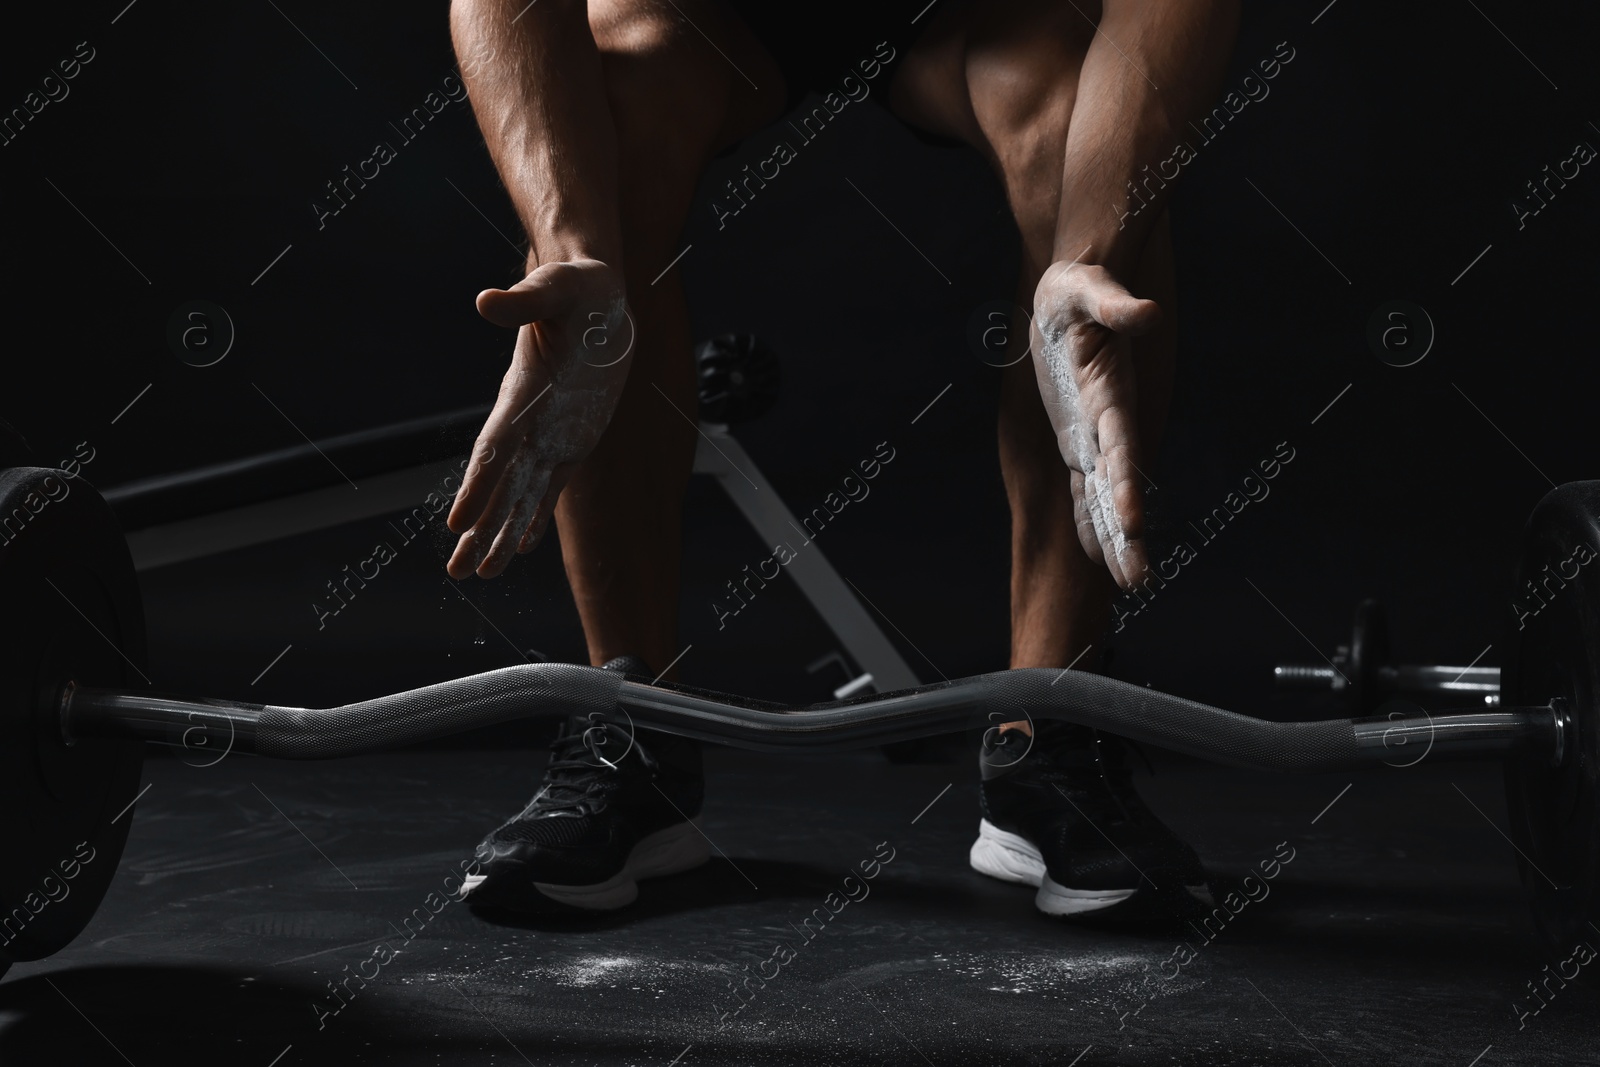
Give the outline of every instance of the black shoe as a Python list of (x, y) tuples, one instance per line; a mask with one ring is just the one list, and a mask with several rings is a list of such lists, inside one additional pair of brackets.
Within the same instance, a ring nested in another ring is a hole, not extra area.
[[(703, 864), (709, 856), (709, 845), (692, 820), (699, 815), (703, 797), (701, 750), (696, 742), (643, 730), (631, 738), (627, 729), (574, 716), (564, 723), (553, 744), (540, 788), (521, 812), (483, 839), (476, 849), (477, 872), (466, 877), (462, 895), (470, 904), (526, 911), (549, 911), (552, 903), (594, 911), (621, 908), (638, 897), (637, 879), (677, 873)], [(634, 657), (619, 657), (604, 666), (647, 682), (652, 676), (645, 665)]]
[(980, 832), (969, 854), (973, 869), (1002, 880), (1037, 886), (1036, 907), (1049, 915), (1077, 915), (1112, 908), (1138, 898), (1193, 907), (1193, 902), (1212, 903), (1207, 878), (1196, 854), (1151, 812), (1132, 786), (1124, 740), (1083, 727), (1048, 721), (1034, 723), (1034, 739), (1014, 730), (988, 735), (980, 760), (982, 771)]

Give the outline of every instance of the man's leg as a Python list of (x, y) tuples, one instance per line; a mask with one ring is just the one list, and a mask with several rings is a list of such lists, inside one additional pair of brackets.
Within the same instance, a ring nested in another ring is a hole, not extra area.
[(675, 256), (700, 172), (716, 152), (779, 115), (784, 97), (783, 76), (747, 27), (717, 0), (687, 0), (676, 8), (637, 0), (552, 0), (537, 7), (514, 0), (454, 0), (451, 27), (485, 140), (530, 236), (529, 276), (514, 288), (480, 295), (479, 310), (498, 323), (524, 326), (499, 401), (475, 447), (473, 468), (451, 514), (451, 528), (464, 534), (449, 567), (454, 576), (499, 574), (515, 549), (532, 549), (555, 511), (566, 565), (594, 664), (628, 653), (664, 670), (674, 657), (682, 492), (693, 461), (696, 407), (687, 313), (679, 274), (665, 269)]
[(762, 87), (755, 91), (671, 6), (632, 0), (591, 5), (591, 20), (602, 55), (618, 138), (620, 204), (627, 290), (636, 327), (628, 381), (606, 433), (572, 478), (556, 510), (565, 567), (585, 631), (591, 662), (598, 666), (620, 655), (635, 655), (660, 672), (676, 659), (683, 498), (695, 451), (697, 403), (688, 314), (679, 270), (663, 271), (682, 249), (682, 232), (699, 175), (711, 157), (739, 137), (778, 117), (784, 97), (781, 75), (744, 25), (713, 2), (682, 3), (683, 12)]
[[(989, 159), (1001, 181), (1023, 242), (1016, 303), (1031, 310), (1037, 283), (1053, 259), (1068, 134), (1078, 101), (1079, 74), (1096, 29), (1077, 7), (1031, 0), (964, 6), (944, 11), (909, 55), (891, 91), (896, 111), (909, 122), (969, 143)], [(1049, 725), (1032, 741), (985, 750), (984, 817), (972, 856), (974, 867), (993, 876), (1039, 886), (1038, 906), (1056, 915), (1098, 911), (1129, 899), (1141, 888), (1197, 886), (1204, 880), (1192, 853), (1156, 820), (1132, 791), (1117, 742), (1084, 729)], [(1115, 583), (1104, 565), (1088, 558), (1076, 529), (1071, 477), (1042, 403), (1025, 330), (1013, 329), (1008, 340), (1015, 364), (1003, 371), (999, 437), (1002, 470), (1012, 511), (1012, 668), (1081, 666), (1104, 631)], [(1169, 312), (1159, 329), (1135, 340), (1134, 357), (1142, 372), (1139, 416), (1146, 457), (1152, 454), (1170, 398), (1174, 334), (1170, 243), (1164, 221), (1148, 243), (1133, 286), (1138, 295), (1155, 299)], [(1006, 724), (1028, 732), (1028, 723)]]
[[(627, 375), (593, 447), (561, 474), (567, 481), (554, 510), (567, 570), (594, 663), (650, 679), (674, 661), (682, 496), (694, 453), (696, 403), (687, 311), (680, 276), (666, 269), (678, 252), (685, 219), (701, 170), (716, 151), (775, 116), (785, 96), (781, 75), (753, 36), (714, 0), (680, 0), (677, 7), (631, 0), (590, 3), (587, 19), (598, 57), (604, 116), (614, 134), (616, 202), (621, 273), (632, 325), (609, 329), (576, 352), (587, 365), (567, 370), (579, 376), (628, 352), (616, 369)], [(603, 911), (625, 905), (636, 897), (638, 879), (685, 870), (706, 860), (706, 843), (691, 821), (698, 814), (703, 789), (698, 748), (693, 742), (573, 719), (561, 729), (537, 793), (523, 810), (480, 842), (466, 892), (472, 903), (532, 911), (561, 906)], [(498, 76), (511, 81), (552, 76), (559, 57), (541, 58), (511, 26), (515, 11), (460, 12), (475, 0), (457, 0), (458, 38), (479, 41), (482, 59), (464, 53), (462, 65), (508, 63)], [(496, 135), (517, 112), (477, 109), (503, 178), (525, 221), (562, 213), (517, 184), (525, 172), (516, 150), (528, 137)], [(493, 553), (479, 567), (480, 535), (457, 550), (461, 569), (496, 574), (506, 559)], [(487, 295), (488, 313), (540, 298), (537, 283)], [(548, 514), (542, 504), (532, 521), (510, 511), (523, 550), (531, 549)], [(553, 83), (519, 101), (521, 108), (554, 107), (562, 90)], [(514, 383), (531, 396), (507, 405), (506, 425), (522, 404), (537, 418), (543, 410), (536, 389)], [(526, 447), (515, 435), (486, 433), (479, 440), (479, 454), (508, 441)], [(729, 56), (764, 87), (760, 95), (729, 66)], [(564, 182), (604, 184), (599, 174), (573, 173)], [(560, 157), (570, 146), (557, 143), (527, 153)], [(536, 259), (544, 260), (535, 225), (529, 226)], [(503, 527), (491, 504), (490, 533)], [(553, 395), (567, 380), (557, 373), (549, 389)], [(569, 9), (553, 8), (543, 14), (553, 21)]]
[[(967, 142), (987, 157), (1000, 177), (1022, 240), (1016, 303), (1030, 310), (1038, 280), (1052, 260), (1067, 138), (1078, 94), (1078, 75), (1095, 28), (1077, 7), (1038, 0), (1012, 0), (1008, 3), (954, 8), (941, 16), (908, 56), (892, 90), (896, 112), (913, 124)], [(1055, 435), (1041, 402), (1025, 329), (1010, 330), (1007, 359), (1016, 361), (1003, 372), (999, 429), (1000, 458), (1012, 514), (1011, 667), (1066, 667), (1101, 639), (1116, 586), (1102, 564), (1091, 561), (1078, 543), (1069, 470), (1059, 457)], [(1141, 370), (1140, 422), (1148, 456), (1153, 453), (1170, 399), (1175, 338), (1170, 240), (1164, 220), (1148, 243), (1134, 291), (1155, 300), (1169, 313), (1155, 331), (1135, 340), (1135, 359)]]

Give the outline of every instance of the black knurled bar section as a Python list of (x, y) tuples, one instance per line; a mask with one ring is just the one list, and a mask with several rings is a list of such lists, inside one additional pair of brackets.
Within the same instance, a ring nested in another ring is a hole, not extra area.
[(395, 747), (514, 719), (585, 715), (747, 749), (858, 748), (1028, 718), (1069, 721), (1230, 766), (1280, 772), (1315, 772), (1365, 766), (1350, 719), (1289, 723), (1262, 720), (1087, 672), (1046, 669), (1009, 670), (904, 691), (792, 709), (682, 687), (628, 682), (617, 672), (566, 664), (531, 664), (498, 670), (331, 709), (263, 708), (257, 730), (256, 750), (263, 755), (295, 759), (330, 758)]

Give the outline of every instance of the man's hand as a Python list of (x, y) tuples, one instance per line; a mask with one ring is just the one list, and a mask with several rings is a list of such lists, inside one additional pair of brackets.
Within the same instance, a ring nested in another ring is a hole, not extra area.
[(1148, 564), (1145, 550), (1140, 438), (1136, 413), (1137, 387), (1130, 339), (1153, 329), (1162, 312), (1153, 301), (1135, 298), (1103, 266), (1058, 262), (1045, 271), (1036, 289), (1030, 338), (1037, 380), (1063, 458), (1072, 470), (1071, 485), (1080, 540), (1091, 559), (1105, 564), (1122, 589), (1131, 588), (1145, 577)]
[(625, 304), (620, 272), (595, 259), (545, 263), (509, 290), (486, 290), (477, 297), (478, 312), (497, 325), (520, 328), (517, 344), (493, 409), (475, 443), (470, 464), (446, 523), (451, 531), (462, 534), (446, 569), (452, 578), (495, 577), (504, 571), (513, 553), (530, 551), (542, 536), (554, 512), (555, 502), (579, 463), (593, 450), (610, 420), (626, 380), (634, 329)]

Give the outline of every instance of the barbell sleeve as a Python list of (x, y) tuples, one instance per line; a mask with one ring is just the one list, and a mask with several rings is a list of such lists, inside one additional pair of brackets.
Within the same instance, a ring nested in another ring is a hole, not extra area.
[[(1394, 666), (1385, 665), (1378, 669), (1377, 680), (1384, 691), (1402, 694), (1449, 693), (1497, 695), (1501, 687), (1501, 673), (1498, 667), (1487, 667), (1421, 664), (1403, 664)], [(1278, 688), (1285, 690), (1337, 690), (1348, 682), (1343, 673), (1331, 665), (1282, 664), (1274, 667), (1274, 681)]]

